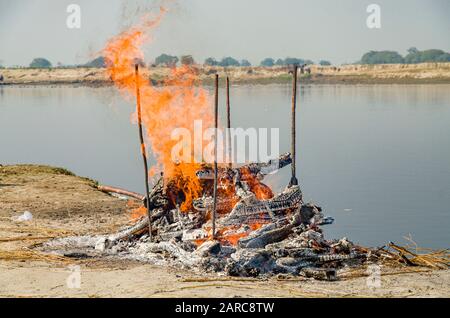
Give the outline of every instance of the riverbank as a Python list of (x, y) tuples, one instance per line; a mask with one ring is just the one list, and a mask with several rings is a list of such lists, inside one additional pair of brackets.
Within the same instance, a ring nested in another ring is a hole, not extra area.
[[(450, 83), (450, 63), (423, 63), (421, 64), (352, 65), (338, 66), (320, 66), (314, 65), (310, 66), (311, 73), (300, 74), (300, 82), (310, 84), (427, 84)], [(112, 85), (112, 82), (104, 68), (64, 68), (34, 69), (24, 68), (22, 69), (0, 69), (0, 73), (4, 78), (0, 85), (76, 85), (97, 86)], [(199, 81), (207, 85), (213, 82), (213, 74), (218, 73), (221, 78), (228, 76), (233, 84), (260, 84), (289, 83), (292, 79), (286, 67), (202, 67), (195, 68)], [(155, 85), (159, 84), (171, 76), (171, 69), (164, 67), (150, 67), (142, 70)]]
[[(358, 275), (348, 275), (335, 282), (316, 281), (304, 278), (238, 279), (196, 274), (185, 270), (120, 260), (90, 258), (86, 259), (50, 256), (36, 251), (33, 247), (52, 238), (91, 233), (110, 233), (130, 222), (129, 208), (134, 203), (111, 196), (97, 190), (95, 181), (78, 177), (63, 169), (44, 166), (24, 165), (0, 166), (0, 281), (0, 297), (206, 297), (448, 297), (450, 293), (450, 270), (437, 271), (419, 267), (381, 268), (381, 284), (380, 288), (367, 286), (366, 269), (362, 269)], [(80, 266), (81, 288), (69, 288), (66, 281), (75, 268), (71, 265)], [(14, 219), (25, 211), (31, 211), (33, 219), (27, 222), (19, 222)]]

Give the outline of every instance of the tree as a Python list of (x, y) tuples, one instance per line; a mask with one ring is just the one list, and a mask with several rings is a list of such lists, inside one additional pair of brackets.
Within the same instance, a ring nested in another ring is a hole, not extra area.
[(364, 64), (400, 64), (404, 63), (404, 59), (403, 58), (398, 52), (392, 51), (371, 51), (369, 52), (364, 54), (362, 58), (361, 59), (361, 63)]
[(320, 60), (319, 63), (319, 65), (324, 66), (330, 66), (331, 64), (329, 61), (325, 60)]
[(155, 59), (155, 63), (157, 66), (162, 65), (168, 66), (171, 67), (175, 66), (178, 62), (179, 61), (178, 57), (169, 55), (167, 54), (162, 54)]
[(248, 60), (244, 59), (240, 62), (240, 64), (241, 66), (246, 67), (250, 67), (251, 65), (251, 64)]
[(284, 65), (295, 65), (299, 66), (305, 64), (305, 60), (297, 58), (293, 58), (287, 57), (284, 61)]
[(99, 57), (92, 60), (84, 65), (85, 67), (96, 68), (102, 68), (106, 67), (105, 58), (103, 57)]
[(30, 64), (29, 66), (32, 68), (51, 68), (52, 66), (51, 62), (44, 58), (35, 58)]
[(419, 52), (419, 51), (416, 47), (412, 47), (410, 48), (406, 51), (410, 54), (415, 54)]
[(421, 51), (420, 51), (415, 48), (410, 48), (408, 51), (409, 55), (408, 53), (405, 58), (405, 63), (411, 64), (413, 63), (436, 62), (449, 62), (450, 60), (450, 54), (443, 51), (444, 50), (432, 49)]
[(275, 65), (279, 66), (283, 66), (284, 64), (284, 60), (279, 58), (279, 59), (276, 60)]
[(275, 62), (273, 58), (265, 58), (265, 59), (261, 61), (260, 65), (266, 67), (271, 67), (275, 65)]
[(239, 61), (231, 57), (227, 57), (223, 58), (219, 64), (219, 65), (224, 67), (235, 66), (240, 66), (240, 65)]
[(205, 65), (212, 66), (216, 66), (220, 63), (218, 61), (211, 57), (210, 57), (206, 59), (204, 63)]
[(439, 62), (450, 62), (450, 55), (449, 53), (445, 53), (443, 54), (438, 57), (437, 57), (436, 61)]
[(181, 56), (181, 64), (184, 65), (191, 65), (195, 64), (195, 62), (192, 56), (190, 55), (183, 55), (185, 56)]

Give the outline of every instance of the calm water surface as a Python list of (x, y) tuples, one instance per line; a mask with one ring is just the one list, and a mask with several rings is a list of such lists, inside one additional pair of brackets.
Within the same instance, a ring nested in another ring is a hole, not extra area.
[[(299, 178), (305, 197), (322, 206), (327, 214), (336, 218), (335, 224), (325, 228), (327, 237), (346, 237), (362, 244), (381, 245), (389, 241), (403, 242), (403, 236), (411, 235), (418, 245), (437, 248), (450, 247), (450, 85), (396, 85), (354, 86), (316, 85), (301, 87), (299, 94), (297, 161)], [(141, 159), (139, 155), (137, 128), (129, 122), (134, 105), (121, 97), (113, 88), (37, 87), (0, 87), (0, 164), (29, 163), (48, 164), (67, 168), (79, 175), (92, 177), (105, 184), (115, 185), (143, 192)], [(271, 85), (267, 86), (241, 86), (232, 88), (232, 126), (237, 127), (280, 127), (281, 151), (289, 151), (289, 128), (290, 86)], [(286, 168), (265, 181), (280, 190), (288, 182), (290, 170)]]

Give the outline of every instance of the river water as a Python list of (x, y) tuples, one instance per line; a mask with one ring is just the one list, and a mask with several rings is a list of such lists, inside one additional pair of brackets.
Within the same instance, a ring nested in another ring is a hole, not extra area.
[[(326, 238), (346, 236), (351, 240), (368, 245), (382, 245), (389, 241), (404, 243), (403, 237), (410, 235), (421, 247), (448, 248), (450, 240), (450, 85), (311, 85), (300, 87), (297, 122), (298, 129), (297, 144), (298, 153), (297, 164), (298, 176), (305, 198), (322, 206), (326, 214), (336, 218), (335, 224), (325, 227)], [(78, 87), (0, 87), (0, 164), (37, 163), (64, 167), (81, 176), (87, 176), (103, 183), (143, 192), (142, 162), (139, 154), (138, 133), (130, 118), (134, 108), (132, 100), (127, 101), (111, 87), (98, 88)], [(280, 152), (290, 151), (289, 122), (291, 91), (289, 85), (232, 86), (232, 127), (280, 128)], [(290, 169), (286, 168), (266, 179), (267, 183), (278, 189), (284, 188), (289, 179)], [(221, 111), (225, 107), (221, 95)]]

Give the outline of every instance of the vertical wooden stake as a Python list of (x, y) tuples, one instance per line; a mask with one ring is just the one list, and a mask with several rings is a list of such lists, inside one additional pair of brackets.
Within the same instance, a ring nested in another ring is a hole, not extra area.
[(218, 91), (219, 77), (217, 73), (215, 76), (215, 108), (214, 112), (215, 118), (215, 134), (214, 157), (214, 177), (213, 202), (212, 225), (212, 236), (215, 240), (216, 236), (216, 226), (215, 222), (216, 222), (217, 199), (218, 175), (217, 155), (218, 139)]
[(148, 167), (146, 151), (143, 134), (142, 118), (141, 107), (140, 95), (139, 78), (139, 66), (137, 63), (135, 66), (135, 71), (136, 93), (137, 112), (139, 131), (139, 136), (140, 140), (141, 152), (143, 158), (145, 177), (146, 199), (147, 216), (148, 216), (149, 225), (148, 229), (149, 233), (149, 240), (152, 241), (152, 231), (150, 206), (149, 193), (148, 171)]
[(226, 80), (226, 101), (227, 121), (227, 138), (228, 148), (227, 146), (228, 157), (229, 163), (228, 164), (229, 168), (232, 168), (232, 157), (231, 159), (232, 154), (231, 135), (230, 130), (231, 126), (230, 101), (230, 84), (229, 77), (227, 77)]
[(291, 172), (291, 176), (290, 185), (298, 185), (298, 181), (296, 177), (296, 109), (297, 87), (297, 80), (298, 66), (294, 64), (293, 77), (292, 97), (291, 120), (291, 153), (292, 157)]

